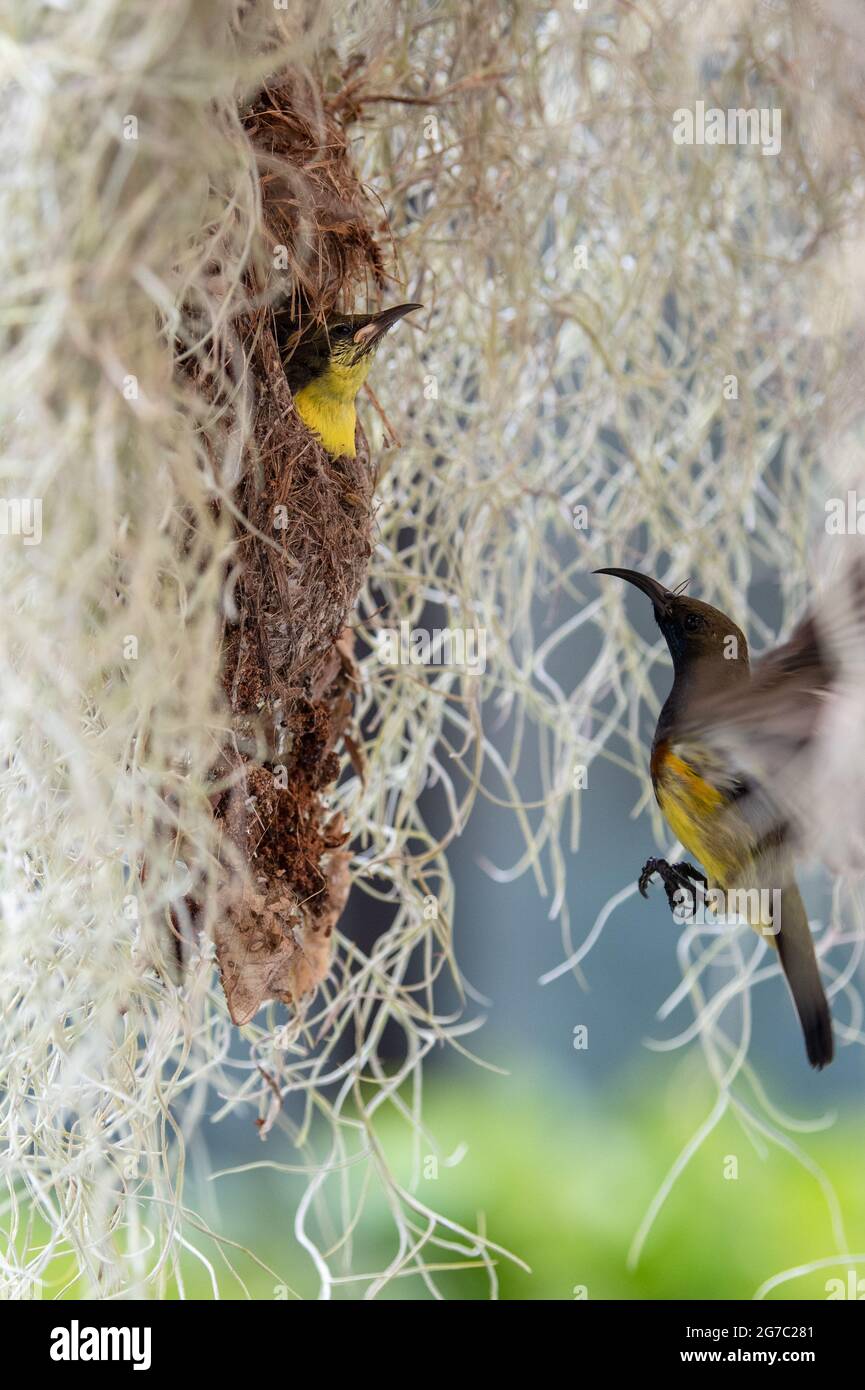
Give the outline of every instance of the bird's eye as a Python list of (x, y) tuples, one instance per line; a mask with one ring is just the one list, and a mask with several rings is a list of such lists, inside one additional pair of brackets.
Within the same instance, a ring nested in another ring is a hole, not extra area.
[(685, 616), (684, 625), (685, 629), (692, 632), (696, 631), (703, 627), (704, 621), (702, 617), (695, 613), (690, 613)]
[(348, 324), (338, 324), (329, 329), (329, 335), (331, 339), (344, 340), (352, 336), (353, 329)]

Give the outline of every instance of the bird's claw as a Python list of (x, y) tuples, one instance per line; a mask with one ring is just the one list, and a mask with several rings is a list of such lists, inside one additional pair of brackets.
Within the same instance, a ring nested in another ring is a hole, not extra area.
[(671, 865), (664, 859), (650, 858), (644, 866), (638, 881), (638, 889), (643, 897), (648, 897), (647, 888), (656, 873), (661, 878), (671, 911), (675, 911), (681, 905), (676, 902), (675, 894), (681, 889), (690, 893), (692, 900), (692, 915), (696, 908), (696, 884), (700, 883), (705, 891), (708, 887), (707, 877), (694, 867), (686, 862)]

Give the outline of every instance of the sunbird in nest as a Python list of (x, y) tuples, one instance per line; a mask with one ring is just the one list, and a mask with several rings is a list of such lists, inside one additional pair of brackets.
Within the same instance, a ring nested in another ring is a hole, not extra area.
[(414, 303), (395, 306), (375, 314), (331, 315), (325, 323), (311, 322), (304, 327), (286, 311), (275, 312), (276, 331), (284, 368), (298, 414), (332, 457), (355, 456), (356, 414), (356, 396), (366, 380), (378, 346), (389, 329), (405, 315), (424, 306)]
[(672, 909), (696, 901), (695, 882), (721, 901), (724, 917), (743, 918), (776, 949), (803, 1031), (808, 1059), (819, 1070), (834, 1058), (831, 1018), (819, 971), (808, 919), (794, 873), (794, 850), (803, 848), (796, 833), (796, 788), (791, 785), (791, 770), (808, 746), (816, 744), (819, 720), (837, 682), (829, 647), (808, 617), (788, 641), (751, 668), (746, 637), (732, 619), (713, 606), (664, 587), (655, 579), (633, 570), (612, 568), (596, 571), (624, 579), (648, 596), (673, 661), (674, 681), (658, 720), (651, 751), (650, 772), (656, 799), (671, 829), (688, 853), (700, 860), (708, 878), (689, 863), (671, 865), (660, 859), (649, 859), (638, 881), (642, 895), (656, 872), (662, 880)]

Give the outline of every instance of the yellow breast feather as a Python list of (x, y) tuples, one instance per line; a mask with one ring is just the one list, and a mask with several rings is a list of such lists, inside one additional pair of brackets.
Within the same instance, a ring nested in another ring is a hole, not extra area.
[(731, 811), (729, 798), (699, 774), (692, 765), (667, 748), (658, 759), (653, 769), (656, 795), (662, 811), (673, 832), (688, 852), (700, 860), (711, 882), (721, 887), (735, 886), (750, 863), (753, 840), (749, 827)]
[(355, 400), (358, 392), (368, 376), (371, 359), (367, 357), (350, 365), (332, 361), (326, 371), (298, 391), (294, 397), (296, 409), (305, 423), (320, 439), (325, 449), (333, 456), (355, 456), (356, 411)]

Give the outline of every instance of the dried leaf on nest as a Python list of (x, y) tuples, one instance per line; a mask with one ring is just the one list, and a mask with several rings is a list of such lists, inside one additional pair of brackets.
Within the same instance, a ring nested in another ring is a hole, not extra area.
[(225, 891), (225, 908), (215, 933), (218, 962), (231, 1017), (236, 1024), (247, 1023), (269, 998), (296, 1005), (322, 982), (330, 965), (332, 933), (348, 898), (350, 854), (343, 848), (347, 836), (342, 815), (328, 815), (321, 794), (339, 772), (335, 748), (352, 716), (350, 632), (333, 647), (308, 698), (296, 701), (287, 732), (289, 747), (284, 762), (268, 767), (235, 759), (236, 784), (226, 795), (220, 810), (229, 841), (246, 872), (233, 876)]
[(323, 908), (316, 918), (305, 919), (294, 896), (289, 895), (268, 903), (264, 895), (246, 892), (237, 912), (226, 918), (216, 932), (217, 955), (231, 1020), (239, 1027), (249, 1022), (262, 1005), (272, 999), (295, 1006), (322, 983), (330, 968), (332, 931), (345, 906), (350, 888), (350, 853), (338, 850), (329, 854), (324, 869), (326, 883)]

